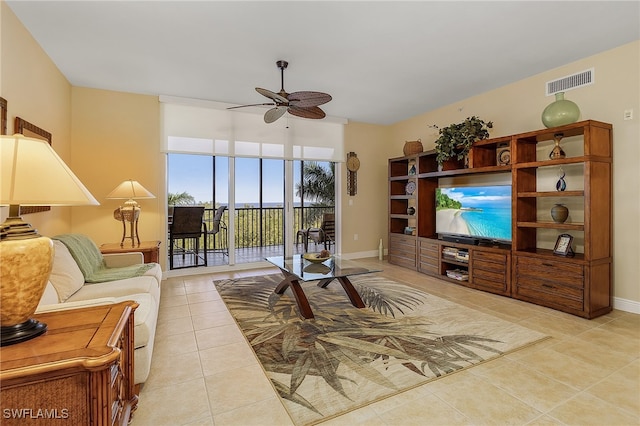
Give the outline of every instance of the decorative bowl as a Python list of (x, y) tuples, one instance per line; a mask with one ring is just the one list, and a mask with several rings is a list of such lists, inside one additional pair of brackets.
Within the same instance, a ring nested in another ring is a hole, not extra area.
[(304, 259), (314, 263), (321, 263), (331, 258), (331, 256), (323, 257), (317, 257), (319, 253), (306, 253), (302, 255)]

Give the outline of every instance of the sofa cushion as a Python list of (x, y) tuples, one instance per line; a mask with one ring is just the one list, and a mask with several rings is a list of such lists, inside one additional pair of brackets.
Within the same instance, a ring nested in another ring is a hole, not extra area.
[(38, 305), (38, 307), (46, 305), (50, 305), (59, 303), (58, 294), (50, 280), (48, 281), (43, 294)]
[(157, 320), (157, 314), (158, 310), (156, 302), (151, 295), (142, 293), (116, 298), (116, 303), (132, 300), (139, 304), (134, 313), (134, 348), (137, 349), (147, 345), (151, 337), (155, 332)]
[(97, 298), (108, 297), (122, 297), (142, 293), (148, 293), (157, 301), (159, 300), (160, 290), (158, 283), (155, 277), (151, 276), (141, 276), (138, 277), (101, 283), (87, 284), (71, 296), (68, 301), (88, 300)]
[(144, 273), (144, 276), (150, 276), (154, 277), (157, 281), (159, 286), (162, 281), (162, 270), (159, 264), (155, 263), (153, 263), (148, 265), (153, 265), (151, 268)]
[(76, 262), (65, 245), (61, 241), (53, 240), (54, 248), (54, 259), (52, 271), (49, 279), (57, 293), (59, 302), (64, 302), (84, 285), (84, 277)]

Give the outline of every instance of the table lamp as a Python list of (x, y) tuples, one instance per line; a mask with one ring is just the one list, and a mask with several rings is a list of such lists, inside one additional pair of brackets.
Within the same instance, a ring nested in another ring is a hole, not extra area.
[(12, 136), (0, 136), (0, 205), (9, 205), (9, 216), (0, 226), (0, 303), (1, 347), (26, 341), (43, 334), (47, 329), (46, 325), (32, 318), (46, 286), (52, 268), (54, 252), (52, 240), (42, 236), (20, 217), (20, 206), (56, 206), (99, 205), (97, 201), (46, 141), (17, 134)]
[[(128, 199), (124, 204), (114, 211), (114, 218), (122, 222), (123, 226), (123, 234), (120, 245), (123, 248), (125, 239), (131, 238), (132, 247), (134, 248), (137, 240), (137, 246), (141, 246), (138, 231), (138, 221), (140, 214), (140, 208), (135, 199), (152, 199), (156, 197), (138, 182), (134, 180), (126, 180), (116, 187), (111, 193), (107, 195), (106, 199)], [(130, 223), (130, 235), (126, 237), (126, 222)]]

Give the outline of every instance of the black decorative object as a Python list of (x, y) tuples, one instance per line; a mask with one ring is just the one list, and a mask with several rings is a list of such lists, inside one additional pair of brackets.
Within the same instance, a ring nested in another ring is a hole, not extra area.
[(565, 181), (564, 179), (566, 175), (566, 174), (562, 168), (559, 168), (558, 175), (558, 180), (556, 183), (556, 190), (559, 191), (565, 191), (567, 186)]

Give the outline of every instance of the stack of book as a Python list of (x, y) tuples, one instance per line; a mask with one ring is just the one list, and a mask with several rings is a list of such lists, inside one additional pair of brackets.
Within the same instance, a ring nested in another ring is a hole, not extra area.
[(446, 273), (448, 277), (459, 281), (468, 281), (469, 278), (468, 271), (459, 269), (454, 269), (456, 270), (447, 270)]
[(453, 260), (459, 262), (468, 263), (469, 259), (469, 254), (468, 250), (464, 249), (460, 249), (453, 247), (444, 247), (442, 253), (443, 259), (448, 260)]
[(461, 262), (468, 263), (469, 259), (469, 255), (468, 250), (458, 250), (458, 252), (456, 255), (456, 260)]

